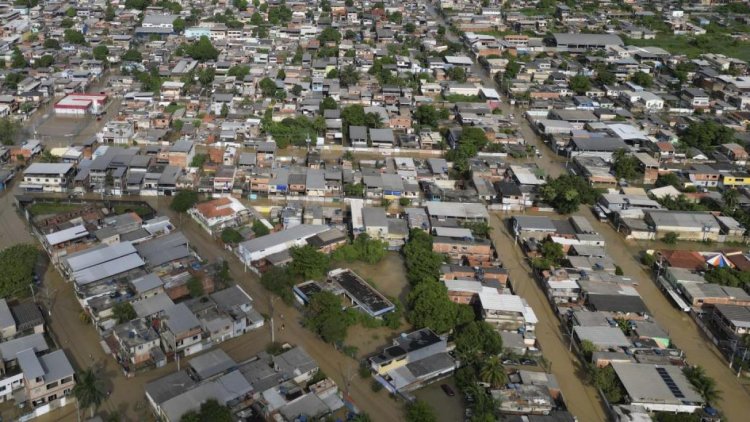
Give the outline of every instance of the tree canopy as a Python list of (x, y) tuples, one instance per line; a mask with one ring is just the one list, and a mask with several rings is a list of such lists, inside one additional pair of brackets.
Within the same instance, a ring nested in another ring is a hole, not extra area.
[(120, 324), (130, 321), (138, 317), (137, 316), (136, 312), (132, 305), (128, 302), (121, 302), (114, 305), (112, 310), (114, 319)]
[(406, 412), (405, 416), (406, 422), (433, 422), (437, 421), (436, 413), (428, 403), (422, 400), (416, 400), (406, 405)]
[(195, 205), (198, 201), (198, 193), (194, 191), (190, 190), (182, 190), (177, 193), (173, 198), (170, 207), (173, 211), (180, 213), (184, 213)]
[(17, 244), (0, 251), (0, 297), (11, 298), (20, 295), (26, 295), (29, 291), (29, 286), (33, 281), (34, 268), (39, 256), (39, 250), (30, 244)]
[(73, 394), (83, 409), (90, 408), (92, 417), (95, 411), (105, 399), (105, 391), (102, 382), (103, 378), (100, 378), (93, 369), (90, 368), (79, 372), (78, 371), (76, 384), (73, 389)]
[(612, 165), (615, 175), (618, 179), (635, 180), (641, 176), (639, 160), (631, 153), (623, 149), (620, 149), (613, 154), (613, 163)]
[(125, 61), (137, 62), (141, 62), (143, 59), (142, 55), (138, 49), (130, 48), (132, 49), (127, 50), (121, 57), (122, 60)]
[(293, 247), (290, 251), (292, 262), (288, 265), (292, 274), (299, 275), (306, 279), (320, 279), (326, 276), (330, 263), (330, 257), (324, 253), (320, 252), (310, 245), (306, 245), (301, 247)]
[(235, 244), (240, 242), (244, 240), (242, 234), (235, 229), (231, 227), (227, 227), (222, 230), (221, 235), (222, 242), (230, 244)]
[(64, 40), (69, 43), (73, 44), (82, 45), (87, 44), (84, 35), (79, 31), (71, 29), (66, 29), (64, 32)]
[(574, 91), (577, 94), (581, 95), (586, 93), (591, 87), (591, 82), (589, 78), (583, 75), (576, 75), (571, 78), (569, 82), (570, 89)]
[(462, 363), (470, 364), (474, 364), (482, 361), (484, 357), (498, 354), (502, 352), (502, 339), (497, 331), (489, 324), (483, 321), (472, 321), (458, 328), (455, 338), (456, 352)]
[(561, 214), (566, 214), (574, 212), (579, 209), (580, 204), (594, 204), (598, 196), (598, 192), (588, 184), (588, 183), (583, 177), (575, 175), (564, 174), (555, 179), (549, 180), (548, 183), (541, 188), (541, 193), (543, 200), (550, 204)]
[[(8, 117), (0, 118), (0, 141), (4, 145), (12, 145), (18, 132), (20, 125), (14, 120)], [(8, 75), (16, 75), (12, 73)], [(6, 77), (6, 84), (8, 82)]]
[(704, 152), (711, 152), (716, 146), (735, 141), (735, 133), (732, 129), (713, 120), (703, 120), (705, 121), (691, 123), (680, 135), (680, 142), (684, 145), (690, 147), (694, 147)]
[(345, 245), (335, 250), (332, 255), (332, 260), (345, 262), (362, 261), (370, 264), (374, 264), (380, 261), (387, 254), (387, 242), (372, 238), (365, 233), (360, 235), (350, 244)]
[(180, 422), (231, 422), (234, 420), (231, 409), (229, 407), (222, 405), (215, 399), (209, 399), (201, 405), (198, 411), (192, 410), (186, 413), (181, 417)]
[(443, 283), (432, 281), (423, 281), (414, 287), (408, 296), (409, 310), (409, 321), (417, 328), (427, 327), (438, 333), (446, 333), (458, 325), (469, 322), (474, 319), (473, 310), (467, 305), (456, 304), (449, 299), (447, 289)]
[(203, 62), (211, 60), (215, 60), (218, 58), (219, 52), (212, 44), (208, 37), (202, 36), (198, 41), (188, 46), (185, 51), (186, 51), (187, 55), (196, 60)]
[(306, 316), (304, 325), (322, 337), (323, 340), (329, 343), (340, 344), (345, 340), (348, 327), (347, 319), (343, 317), (342, 305), (340, 297), (328, 291), (321, 291), (313, 295), (305, 311)]

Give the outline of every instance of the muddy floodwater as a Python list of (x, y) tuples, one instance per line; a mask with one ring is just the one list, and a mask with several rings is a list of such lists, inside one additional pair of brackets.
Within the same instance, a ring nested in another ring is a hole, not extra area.
[[(402, 257), (398, 252), (390, 252), (378, 263), (373, 265), (360, 262), (336, 264), (342, 267), (350, 268), (370, 283), (380, 292), (390, 298), (404, 302), (409, 289)], [(411, 330), (410, 325), (404, 320), (398, 330), (393, 330), (386, 327), (374, 328), (367, 328), (357, 325), (350, 327), (347, 336), (346, 344), (357, 347), (358, 351), (358, 357), (363, 358), (371, 355), (390, 345), (393, 338), (403, 332)]]
[[(465, 416), (465, 409), (460, 391), (456, 386), (453, 377), (447, 379), (441, 380), (417, 391), (414, 394), (418, 399), (423, 400), (431, 405), (437, 417), (437, 421), (442, 422), (458, 422), (464, 420)], [(456, 394), (453, 398), (449, 396), (439, 387), (443, 384), (448, 384)]]
[(402, 256), (397, 252), (388, 252), (386, 256), (378, 263), (372, 265), (361, 262), (345, 263), (341, 265), (352, 269), (364, 279), (373, 284), (378, 291), (391, 298), (398, 298), (404, 301), (408, 292), (408, 282), (406, 279), (406, 270), (404, 265)]

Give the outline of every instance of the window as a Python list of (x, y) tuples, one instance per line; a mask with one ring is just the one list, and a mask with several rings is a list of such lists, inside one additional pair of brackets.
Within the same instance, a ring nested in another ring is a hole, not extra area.
[(60, 382), (62, 383), (60, 384), (65, 384), (73, 381), (73, 377), (71, 376), (63, 378)]
[(50, 383), (46, 385), (47, 390), (53, 389), (54, 388), (58, 386), (60, 384), (56, 381), (51, 383)]

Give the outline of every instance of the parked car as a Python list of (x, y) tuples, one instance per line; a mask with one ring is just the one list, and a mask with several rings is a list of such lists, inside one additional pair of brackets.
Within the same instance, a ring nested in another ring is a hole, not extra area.
[(445, 393), (447, 395), (451, 397), (455, 396), (455, 391), (447, 384), (441, 384), (441, 388)]
[(537, 362), (535, 360), (531, 359), (523, 359), (521, 362), (522, 365), (529, 366), (536, 366), (537, 364)]
[(608, 217), (603, 208), (599, 205), (595, 205), (590, 209), (592, 209), (592, 213), (596, 216), (599, 221), (604, 222), (608, 220)]

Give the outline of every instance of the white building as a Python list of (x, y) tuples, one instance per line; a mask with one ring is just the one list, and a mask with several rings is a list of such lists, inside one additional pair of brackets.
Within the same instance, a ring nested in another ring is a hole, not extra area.
[(23, 190), (31, 192), (66, 192), (75, 173), (73, 165), (69, 163), (33, 163), (28, 167), (24, 173), (24, 179), (20, 186)]

